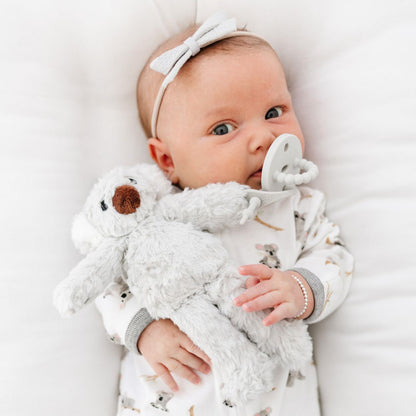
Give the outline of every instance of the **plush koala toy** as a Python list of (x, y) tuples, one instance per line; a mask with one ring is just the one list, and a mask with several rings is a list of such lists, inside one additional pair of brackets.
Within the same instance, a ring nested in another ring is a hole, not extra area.
[(73, 314), (104, 291), (106, 286), (122, 274), (133, 294), (155, 319), (169, 318), (211, 357), (213, 370), (222, 385), (221, 393), (225, 403), (238, 404), (272, 388), (272, 373), (278, 365), (294, 370), (301, 368), (311, 357), (311, 343), (304, 324), (300, 321), (286, 321), (267, 327), (261, 323), (264, 313), (247, 313), (232, 304), (232, 299), (244, 290), (244, 281), (229, 261), (227, 251), (213, 234), (227, 227), (234, 227), (255, 215), (257, 204), (249, 187), (232, 182), (224, 184), (211, 184), (201, 188), (176, 192), (156, 165), (141, 164), (131, 168), (117, 168), (102, 177), (93, 188), (82, 211), (76, 218), (73, 225), (73, 240), (78, 249), (86, 256), (57, 287), (54, 294), (54, 304), (64, 317)]

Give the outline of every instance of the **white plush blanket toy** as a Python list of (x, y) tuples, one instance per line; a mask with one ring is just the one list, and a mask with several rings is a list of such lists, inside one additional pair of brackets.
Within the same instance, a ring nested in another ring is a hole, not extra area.
[(256, 213), (250, 188), (233, 182), (225, 184), (211, 184), (202, 188), (174, 193), (169, 182), (155, 165), (141, 164), (131, 168), (116, 168), (101, 178), (93, 188), (82, 211), (76, 218), (73, 225), (73, 238), (76, 246), (86, 256), (57, 287), (54, 294), (54, 304), (63, 316), (67, 316), (76, 312), (96, 297), (116, 278), (123, 276), (132, 292), (155, 319), (169, 318), (211, 357), (213, 370), (223, 385), (221, 393), (225, 402), (231, 405), (240, 403), (272, 388), (272, 372), (278, 365), (297, 371), (311, 358), (312, 348), (306, 325), (299, 321), (284, 321), (266, 328), (262, 323), (263, 313), (247, 313), (232, 304), (232, 299), (244, 290), (244, 280), (228, 260), (228, 254), (218, 238), (212, 235), (226, 227), (236, 227), (247, 218), (252, 219)]

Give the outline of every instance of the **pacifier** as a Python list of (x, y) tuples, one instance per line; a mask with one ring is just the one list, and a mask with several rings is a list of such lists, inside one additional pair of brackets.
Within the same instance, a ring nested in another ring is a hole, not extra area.
[(262, 189), (266, 191), (282, 191), (292, 189), (297, 185), (308, 183), (317, 177), (318, 173), (318, 167), (312, 162), (302, 158), (302, 149), (299, 138), (292, 134), (282, 134), (274, 140), (267, 153), (263, 164), (261, 180)]

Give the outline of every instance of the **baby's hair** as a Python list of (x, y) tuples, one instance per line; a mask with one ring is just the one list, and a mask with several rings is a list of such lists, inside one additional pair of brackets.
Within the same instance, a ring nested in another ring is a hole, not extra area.
[[(194, 33), (198, 29), (200, 25), (193, 24), (181, 32), (168, 39), (156, 48), (147, 61), (140, 74), (138, 79), (136, 93), (138, 110), (140, 121), (145, 133), (148, 138), (152, 137), (151, 128), (151, 120), (153, 107), (159, 87), (163, 80), (163, 75), (151, 69), (150, 64), (154, 59), (166, 51), (179, 45)], [(192, 68), (193, 63), (197, 62), (204, 57), (218, 52), (225, 53), (231, 53), (237, 50), (263, 48), (267, 48), (274, 52), (274, 50), (268, 42), (260, 38), (252, 36), (237, 36), (223, 39), (203, 48), (198, 54), (188, 60), (178, 73), (178, 77), (186, 75)], [(242, 31), (247, 31), (244, 29), (238, 29)]]

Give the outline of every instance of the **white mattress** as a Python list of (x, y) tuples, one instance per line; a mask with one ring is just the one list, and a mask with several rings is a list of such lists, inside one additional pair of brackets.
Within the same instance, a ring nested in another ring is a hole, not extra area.
[(342, 226), (344, 237), (356, 260), (356, 270), (350, 295), (340, 310), (313, 329), (323, 410), (325, 416), (393, 415), (414, 416), (416, 409), (416, 335), (414, 320), (416, 313), (416, 252), (414, 243), (416, 202), (416, 79), (415, 75), (416, 5), (410, 1), (365, 0), (308, 2), (229, 0), (192, 1), (76, 0), (71, 2), (15, 0), (0, 3), (0, 106), (1, 140), (0, 165), (1, 212), (0, 219), (0, 274), (5, 287), (0, 296), (1, 335), (0, 340), (0, 414), (10, 416), (43, 415), (114, 416), (120, 349), (108, 343), (97, 312), (91, 307), (71, 320), (62, 321), (51, 304), (51, 291), (79, 259), (69, 239), (70, 218), (77, 212), (96, 176), (113, 166), (148, 160), (144, 136), (139, 126), (135, 105), (135, 77), (152, 49), (167, 36), (222, 7), (237, 17), (240, 24), (266, 37), (278, 51), (285, 67), (297, 112), (305, 133), (307, 157), (318, 163), (321, 174), (314, 184), (325, 191), (329, 200), (328, 215)]

